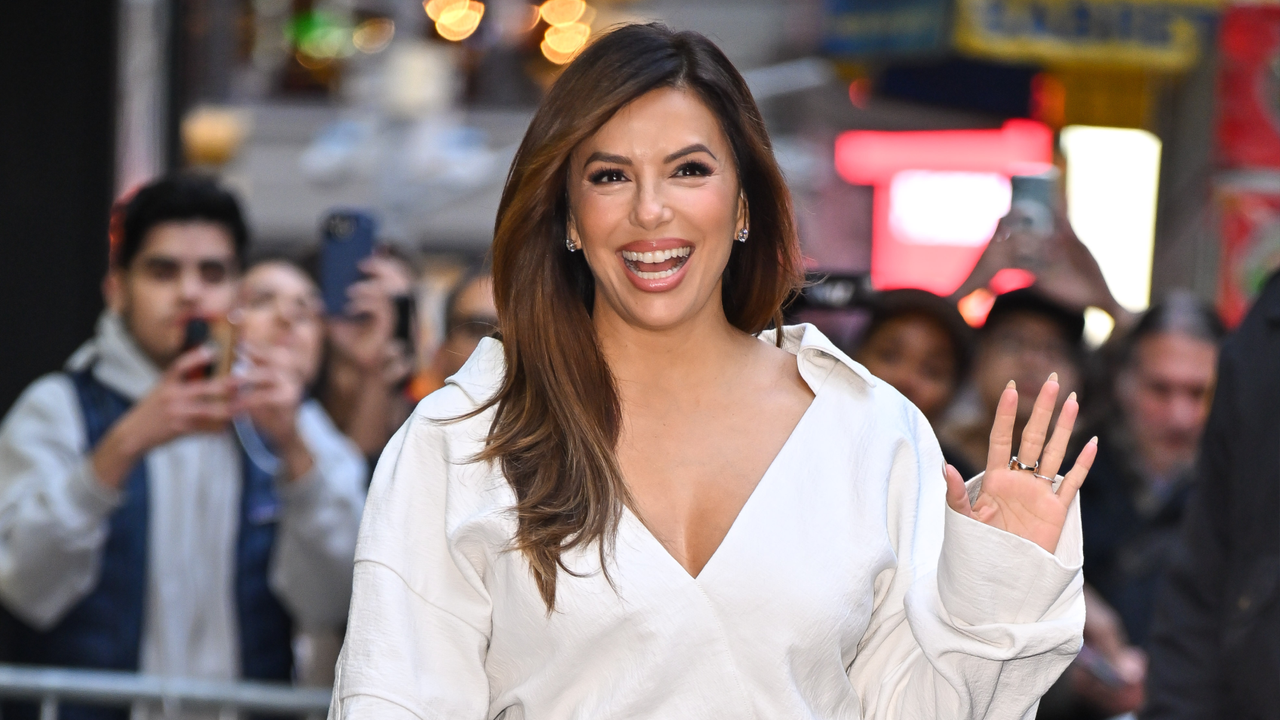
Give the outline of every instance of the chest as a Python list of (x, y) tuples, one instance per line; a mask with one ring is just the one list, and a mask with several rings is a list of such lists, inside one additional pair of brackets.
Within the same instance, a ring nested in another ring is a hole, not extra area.
[(629, 415), (617, 457), (637, 516), (655, 538), (689, 574), (696, 577), (715, 552), (757, 487), (783, 458), (783, 453), (815, 399), (807, 390), (801, 393), (779, 393), (753, 402), (728, 402), (703, 406), (651, 408)]
[(890, 529), (889, 474), (891, 444), (872, 443), (877, 457), (854, 461), (867, 453), (858, 428), (841, 428), (833, 434), (820, 422), (823, 406), (817, 405), (743, 505), (715, 552), (695, 576), (687, 570), (632, 511), (624, 512), (606, 579), (600, 571), (596, 547), (579, 548), (563, 556), (572, 574), (560, 573), (556, 612), (548, 616), (519, 554), (505, 553), (491, 567), (485, 584), (493, 590), (490, 671), (499, 685), (538, 675), (548, 663), (581, 661), (581, 667), (592, 666), (615, 647), (628, 658), (652, 658), (655, 674), (670, 666), (690, 672), (700, 663), (726, 668), (725, 656), (771, 659), (808, 677), (840, 675), (855, 655), (874, 608), (876, 590), (895, 565)]

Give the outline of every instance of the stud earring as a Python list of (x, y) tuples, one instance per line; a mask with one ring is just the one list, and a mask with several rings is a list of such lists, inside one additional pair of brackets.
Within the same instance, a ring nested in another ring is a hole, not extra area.
[(745, 243), (748, 237), (748, 229), (745, 227), (735, 235), (735, 240), (741, 243)]
[(576, 251), (578, 249), (570, 236), (566, 235), (565, 242), (567, 250), (571, 253)]

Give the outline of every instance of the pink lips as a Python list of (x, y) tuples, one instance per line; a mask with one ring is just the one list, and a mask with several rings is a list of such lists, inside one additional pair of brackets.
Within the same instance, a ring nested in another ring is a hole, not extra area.
[[(660, 239), (634, 241), (620, 248), (616, 254), (623, 266), (627, 277), (637, 289), (646, 292), (663, 292), (675, 288), (683, 279), (688, 262), (694, 251), (694, 244), (679, 238), (660, 238)], [(625, 260), (623, 253), (641, 253), (667, 251), (686, 247), (690, 249), (689, 255), (683, 258), (674, 258), (655, 263), (647, 263)], [(663, 272), (675, 268), (675, 272), (668, 276), (657, 278), (645, 278), (638, 274), (637, 270), (647, 273)]]

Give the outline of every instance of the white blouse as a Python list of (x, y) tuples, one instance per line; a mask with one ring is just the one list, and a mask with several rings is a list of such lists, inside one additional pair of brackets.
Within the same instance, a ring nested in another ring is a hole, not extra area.
[(559, 574), (556, 612), (548, 615), (524, 556), (508, 548), (515, 530), (514, 493), (495, 464), (467, 462), (482, 446), (493, 411), (459, 422), (441, 422), (473, 409), (496, 391), (504, 374), (501, 344), (487, 339), (447, 386), (424, 400), (388, 445), (372, 482), (357, 551), (354, 595), (329, 718), (526, 720), (630, 718), (1033, 718), (1039, 698), (1079, 650), (1084, 616), (1078, 503), (1073, 505), (1056, 553), (958, 514), (946, 507), (942, 453), (927, 421), (909, 401), (840, 352), (811, 325), (785, 328), (784, 345), (816, 396), (700, 575), (692, 578), (629, 511), (622, 518), (610, 570), (616, 589), (601, 575), (595, 547), (566, 552), (564, 562), (584, 577)]

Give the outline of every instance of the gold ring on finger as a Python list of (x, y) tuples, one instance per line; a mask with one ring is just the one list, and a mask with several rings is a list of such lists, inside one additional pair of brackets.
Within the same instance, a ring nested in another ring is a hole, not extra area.
[(1028, 471), (1034, 474), (1037, 469), (1038, 471), (1039, 463), (1038, 459), (1030, 465), (1026, 464), (1020, 461), (1016, 455), (1012, 456), (1008, 464), (1008, 469), (1013, 470)]

